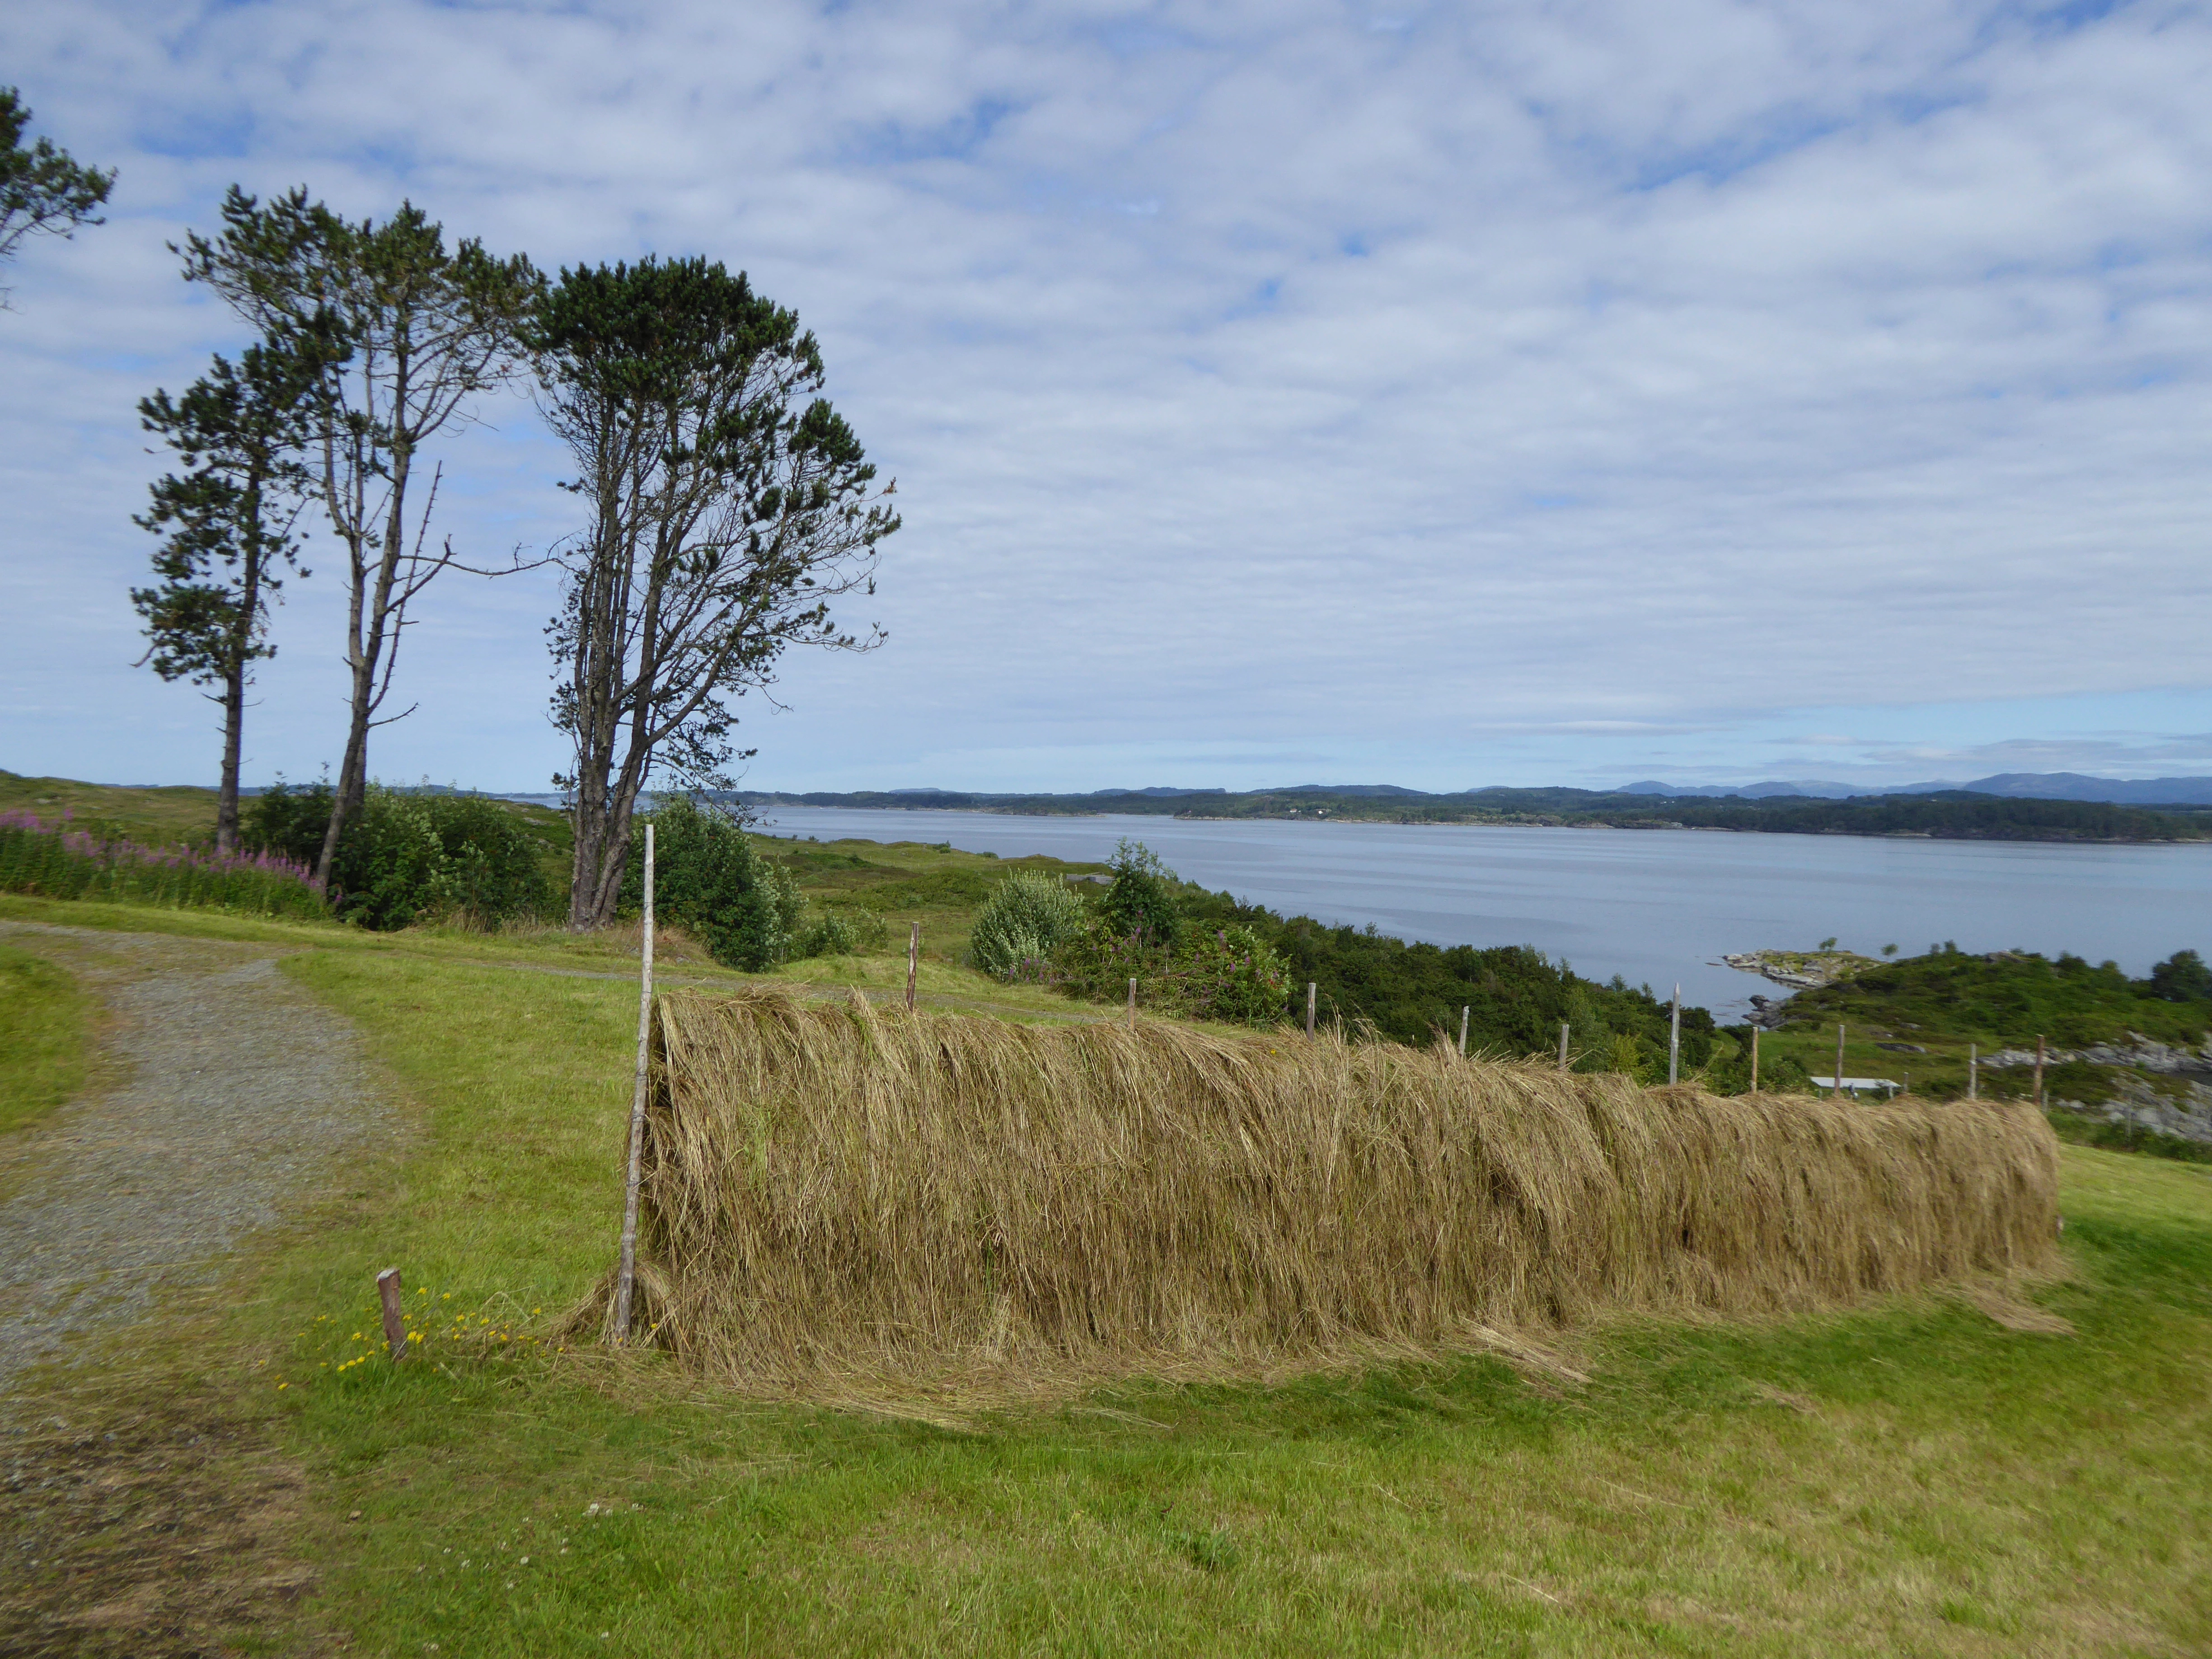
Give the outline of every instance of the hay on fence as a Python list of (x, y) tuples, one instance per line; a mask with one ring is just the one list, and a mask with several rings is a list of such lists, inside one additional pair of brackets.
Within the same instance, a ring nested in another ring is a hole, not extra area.
[[(1352, 1352), (1437, 1350), (1492, 1327), (1556, 1327), (1609, 1310), (1759, 1312), (1814, 1309), (1955, 1277), (2047, 1267), (2056, 1232), (2056, 1139), (2038, 1113), (1999, 1103), (1856, 1104), (1784, 1096), (1732, 1097), (1395, 1046), (1284, 1036), (1231, 1039), (1163, 1022), (1042, 1028), (866, 1004), (810, 1005), (765, 988), (726, 998), (671, 994), (656, 1005), (640, 1252), (641, 1304), (659, 1340), (708, 1374), (778, 1388), (834, 1376), (947, 1379), (980, 1366), (1066, 1372), (1273, 1370)], [(580, 1331), (605, 1318), (611, 1279), (574, 1317)]]

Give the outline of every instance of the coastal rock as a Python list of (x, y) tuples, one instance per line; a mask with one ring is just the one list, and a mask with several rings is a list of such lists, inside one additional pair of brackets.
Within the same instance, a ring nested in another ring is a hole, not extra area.
[[(2045, 1049), (2045, 1065), (2056, 1065), (2078, 1060), (2099, 1065), (2134, 1067), (2165, 1076), (2212, 1072), (2212, 1034), (2197, 1048), (2170, 1046), (2131, 1030), (2127, 1044), (2097, 1044), (2080, 1050), (2051, 1048)], [(1999, 1069), (2033, 1066), (2037, 1056), (2032, 1048), (2006, 1048), (1981, 1057), (1981, 1066)]]
[(2178, 1098), (2159, 1091), (2143, 1079), (2123, 1073), (2114, 1079), (2118, 1097), (2096, 1105), (2054, 1098), (2052, 1107), (2118, 1124), (2212, 1146), (2212, 1088), (2202, 1082), (2190, 1081)]

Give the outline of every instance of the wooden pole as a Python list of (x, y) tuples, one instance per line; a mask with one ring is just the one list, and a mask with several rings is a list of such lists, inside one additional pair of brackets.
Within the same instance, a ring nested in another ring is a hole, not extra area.
[(1562, 1021), (1559, 1027), (1559, 1069), (1563, 1073), (1568, 1070), (1568, 1054), (1570, 1022)]
[(2033, 1085), (2035, 1105), (2039, 1110), (2045, 1109), (2044, 1085), (2045, 1059), (2045, 1043), (2044, 1035), (2038, 1034)]
[(405, 1358), (407, 1342), (402, 1315), (400, 1275), (397, 1268), (388, 1267), (378, 1274), (375, 1281), (381, 1304), (383, 1331), (387, 1342), (391, 1359), (396, 1363)]
[(1978, 1044), (1970, 1044), (1969, 1081), (1968, 1097), (1970, 1100), (1978, 1098)]
[(1316, 1020), (1317, 985), (1316, 981), (1309, 981), (1306, 1015), (1306, 1034), (1310, 1041), (1316, 1036)]
[(1668, 1082), (1671, 1086), (1678, 1081), (1680, 1042), (1679, 1036), (1680, 1003), (1680, 987), (1678, 981), (1674, 988), (1672, 1005), (1668, 1060)]
[(1845, 1029), (1844, 1024), (1839, 1022), (1838, 1028), (1838, 1036), (1835, 1067), (1832, 1092), (1832, 1097), (1840, 1100), (1843, 1091), (1844, 1062)]
[(918, 921), (911, 924), (908, 957), (908, 970), (906, 985), (905, 1005), (908, 1012), (913, 1012), (915, 1007), (919, 946), (921, 928)]
[(1133, 976), (1128, 980), (1127, 998), (1127, 1018), (1129, 1024), (1133, 1028), (1136, 1019), (1138, 978)]
[(1471, 1006), (1463, 1006), (1458, 1044), (1460, 1054), (1462, 1058), (1466, 1055)]
[(648, 1045), (654, 937), (655, 826), (649, 822), (646, 826), (640, 1016), (629, 1132), (624, 1216), (621, 1241), (614, 1326), (617, 1344), (628, 1341), (632, 1322), (641, 1156), (648, 1065)]
[(1760, 1028), (1755, 1025), (1752, 1029), (1750, 1059), (1749, 1092), (1758, 1093), (1759, 1085), (1759, 1050)]

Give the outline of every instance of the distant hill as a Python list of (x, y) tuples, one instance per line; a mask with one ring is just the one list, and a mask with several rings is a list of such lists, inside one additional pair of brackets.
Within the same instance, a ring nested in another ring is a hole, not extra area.
[(2037, 775), (2013, 773), (1962, 782), (1933, 781), (1877, 788), (1827, 781), (1773, 781), (1742, 785), (1676, 786), (1647, 779), (1622, 787), (1619, 794), (1677, 799), (1767, 799), (1784, 795), (1821, 799), (1952, 793), (1990, 795), (2009, 799), (2059, 800), (2153, 806), (2212, 805), (2212, 777), (2179, 777), (2138, 780), (2101, 779), (2073, 773)]
[(1662, 794), (1644, 792), (1490, 787), (1453, 794), (1431, 794), (1395, 786), (1302, 787), (1248, 792), (1154, 788), (1071, 793), (1013, 794), (930, 791), (783, 793), (743, 790), (723, 797), (757, 809), (780, 805), (861, 809), (955, 809), (1026, 815), (1129, 814), (1214, 819), (1259, 818), (1667, 830), (1690, 829), (1948, 838), (2089, 842), (2212, 841), (2212, 811), (2188, 803), (2160, 810), (2093, 799), (2033, 798), (1941, 787), (1838, 798), (1796, 793), (1803, 786), (1778, 783), (1775, 793), (1756, 795), (1723, 791)]

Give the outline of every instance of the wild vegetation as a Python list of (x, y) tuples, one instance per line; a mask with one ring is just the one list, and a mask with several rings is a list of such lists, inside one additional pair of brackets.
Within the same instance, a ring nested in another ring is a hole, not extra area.
[[(550, 844), (501, 802), (453, 793), (404, 793), (371, 784), (363, 788), (359, 811), (346, 818), (331, 866), (338, 892), (333, 908), (339, 918), (378, 931), (430, 921), (477, 927), (547, 918), (555, 910), (555, 894), (542, 866)], [(255, 798), (243, 815), (240, 835), (246, 847), (295, 861), (319, 854), (333, 810), (333, 790), (326, 782), (297, 787), (280, 782)]]
[(152, 847), (115, 835), (77, 828), (67, 819), (52, 822), (20, 808), (0, 812), (0, 891), (36, 894), (64, 900), (93, 899), (207, 907), (264, 915), (318, 915), (324, 910), (321, 890), (303, 865), (276, 852), (226, 853), (186, 847)]

